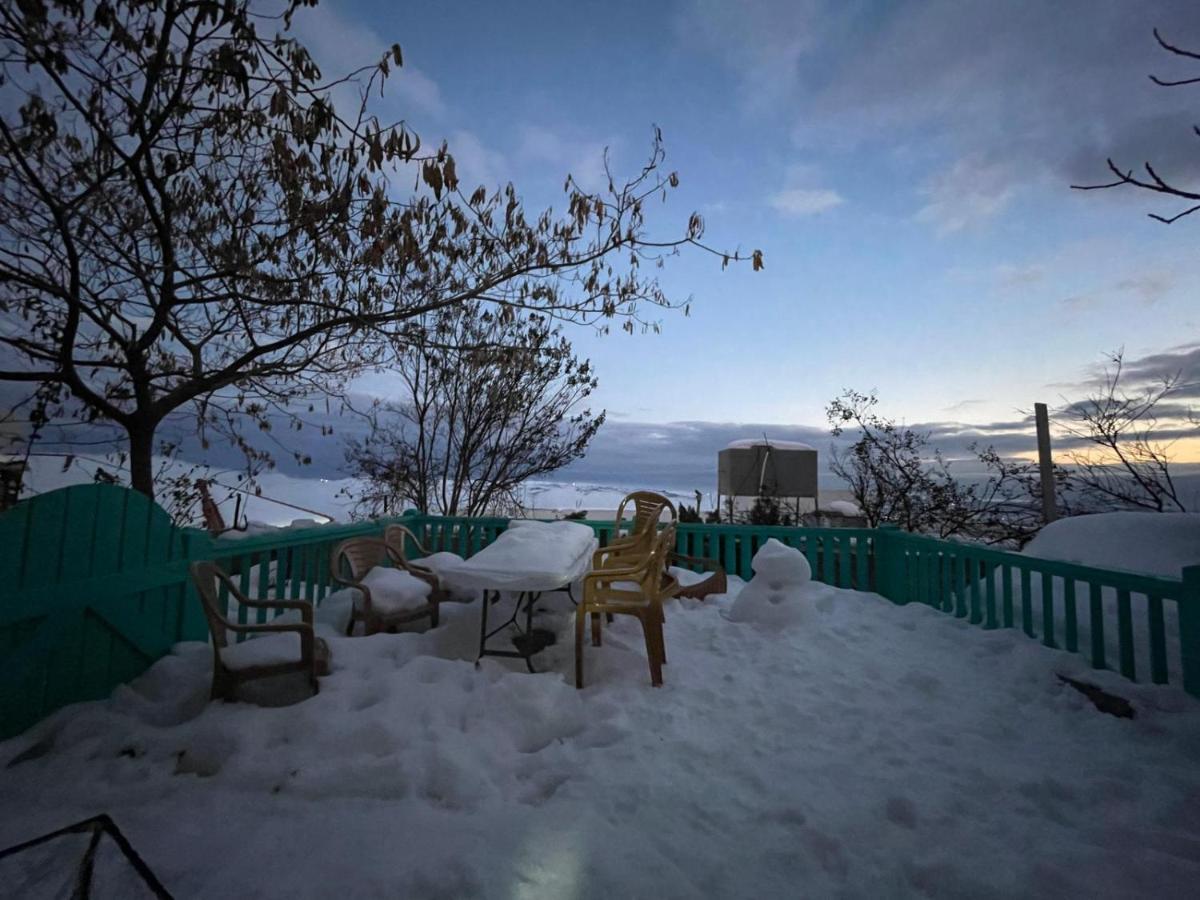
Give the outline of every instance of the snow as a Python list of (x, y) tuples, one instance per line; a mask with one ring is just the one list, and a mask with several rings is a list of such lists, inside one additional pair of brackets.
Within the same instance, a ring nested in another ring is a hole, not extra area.
[(264, 635), (226, 646), (221, 651), (222, 661), (226, 667), (235, 670), (299, 661), (301, 657), (301, 639), (297, 632)]
[(1200, 513), (1113, 512), (1060, 519), (1044, 527), (1022, 551), (1027, 555), (1109, 569), (1122, 569), (1179, 580), (1183, 566), (1200, 565)]
[(855, 517), (863, 515), (860, 509), (854, 502), (847, 500), (834, 500), (827, 503), (822, 507), (822, 511), (834, 513), (850, 517)]
[(753, 623), (773, 629), (787, 628), (811, 619), (812, 606), (818, 600), (826, 601), (833, 596), (831, 590), (823, 585), (811, 583), (811, 566), (802, 552), (771, 537), (757, 552), (750, 563), (755, 575), (733, 602), (728, 616), (732, 621)]
[[(479, 606), (444, 606), (441, 627), (354, 638), (341, 637), (350, 592), (332, 594), (318, 611), (318, 632), (330, 643), (333, 670), (315, 697), (286, 707), (206, 702), (211, 652), (205, 644), (183, 644), (110, 700), (68, 707), (22, 736), (0, 744), (0, 847), (103, 811), (109, 813), (170, 891), (181, 897), (456, 897), (929, 896), (1188, 896), (1200, 874), (1200, 703), (1173, 688), (1133, 684), (1008, 630), (985, 631), (922, 605), (895, 606), (879, 597), (807, 583), (773, 548), (744, 592), (784, 575), (781, 604), (802, 604), (806, 616), (786, 629), (731, 620), (736, 595), (667, 604), (665, 686), (650, 687), (639, 624), (627, 616), (605, 625), (603, 647), (587, 647), (587, 690), (573, 688), (573, 608), (560, 593), (544, 597), (536, 624), (556, 631), (559, 641), (536, 658), (540, 674), (527, 674), (519, 660), (486, 659), (475, 669)], [(1138, 712), (1133, 721), (1106, 716), (1055, 676), (1062, 671), (1130, 699)]]
[[(432, 586), (426, 581), (402, 569), (376, 566), (363, 577), (361, 583), (370, 590), (372, 606), (375, 611), (385, 615), (420, 608), (426, 604), (432, 591)], [(355, 605), (363, 603), (360, 591), (355, 591)]]
[(726, 445), (726, 449), (746, 449), (761, 446), (768, 446), (774, 449), (783, 450), (799, 450), (816, 452), (816, 448), (808, 444), (800, 442), (759, 438), (735, 440)]
[(573, 522), (563, 521), (547, 522), (517, 519), (509, 522), (507, 528), (490, 544), (457, 567), (443, 567), (441, 577), (456, 590), (483, 589), (506, 589), (526, 591), (550, 591), (577, 581), (588, 569), (597, 541), (592, 527)]

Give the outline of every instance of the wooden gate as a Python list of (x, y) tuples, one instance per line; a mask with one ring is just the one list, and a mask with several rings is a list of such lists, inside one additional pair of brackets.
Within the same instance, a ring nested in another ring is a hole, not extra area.
[(95, 484), (66, 487), (25, 501), (0, 515), (0, 738), (17, 734), (50, 712), (68, 703), (105, 697), (118, 685), (141, 673), (179, 640), (206, 640), (207, 630), (187, 578), (187, 559), (204, 557), (212, 543), (205, 532), (175, 527), (166, 512), (142, 494), (115, 485)]

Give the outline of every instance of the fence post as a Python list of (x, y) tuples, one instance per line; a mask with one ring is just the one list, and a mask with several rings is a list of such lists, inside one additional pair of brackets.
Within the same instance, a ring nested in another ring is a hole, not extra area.
[(1186, 566), (1182, 571), (1183, 590), (1178, 602), (1183, 688), (1188, 693), (1200, 698), (1200, 565)]
[(875, 591), (895, 603), (902, 605), (908, 602), (905, 574), (905, 555), (902, 541), (904, 533), (895, 523), (882, 523), (875, 529)]

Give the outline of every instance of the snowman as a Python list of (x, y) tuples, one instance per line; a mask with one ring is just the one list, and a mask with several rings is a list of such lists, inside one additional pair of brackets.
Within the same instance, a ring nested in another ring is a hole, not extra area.
[(747, 622), (775, 628), (783, 628), (803, 622), (808, 616), (811, 609), (811, 600), (806, 589), (812, 578), (811, 568), (803, 553), (771, 537), (758, 551), (751, 562), (754, 576), (738, 595), (730, 609), (728, 617), (731, 621)]

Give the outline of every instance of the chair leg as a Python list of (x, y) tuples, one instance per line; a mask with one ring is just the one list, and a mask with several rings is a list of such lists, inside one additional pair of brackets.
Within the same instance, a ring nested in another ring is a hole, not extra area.
[(599, 613), (593, 612), (591, 615), (591, 636), (593, 646), (601, 646), (601, 625)]
[(658, 687), (663, 683), (661, 663), (659, 657), (659, 652), (655, 635), (655, 625), (647, 618), (639, 617), (643, 630), (647, 651), (648, 662), (650, 669), (652, 686)]
[(655, 607), (657, 614), (655, 620), (655, 625), (660, 664), (666, 665), (667, 661), (665, 650), (665, 643), (663, 635), (663, 627), (665, 623), (665, 618), (661, 606)]
[(352, 636), (353, 634), (357, 618), (354, 612), (352, 610), (346, 630), (346, 636)]
[(582, 606), (577, 609), (576, 616), (575, 653), (575, 680), (577, 689), (583, 689), (583, 653), (585, 622), (587, 614)]
[(432, 606), (430, 616), (431, 628), (434, 628), (438, 627), (440, 618), (439, 605), (435, 603)]

